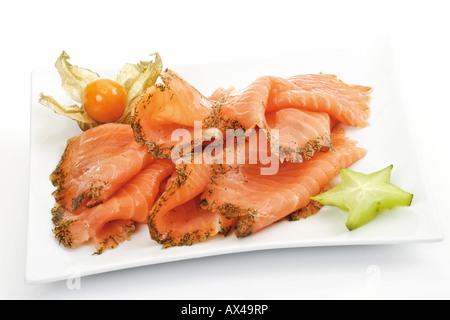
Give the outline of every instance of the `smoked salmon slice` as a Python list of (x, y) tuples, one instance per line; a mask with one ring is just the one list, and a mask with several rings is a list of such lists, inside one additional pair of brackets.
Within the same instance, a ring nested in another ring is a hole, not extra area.
[[(314, 215), (318, 213), (323, 206), (322, 204), (313, 200), (309, 200), (311, 201), (304, 207), (292, 213), (287, 216), (287, 220), (292, 221), (297, 221), (301, 219), (305, 219)], [(320, 193), (319, 194), (328, 190), (332, 187), (328, 185), (321, 189)]]
[(217, 101), (224, 97), (224, 96), (232, 94), (235, 90), (235, 87), (230, 87), (227, 89), (223, 88), (219, 88), (214, 91), (209, 97), (210, 100)]
[(192, 245), (196, 243), (204, 241), (218, 234), (227, 233), (233, 224), (233, 220), (211, 211), (200, 208), (200, 195), (203, 193), (210, 182), (211, 177), (211, 173), (208, 166), (203, 164), (177, 164), (175, 172), (169, 180), (165, 190), (153, 207), (148, 218), (148, 222), (151, 238), (161, 244), (165, 248), (173, 246)]
[(286, 79), (291, 83), (291, 87), (287, 86), (285, 82), (277, 77), (271, 92), (270, 100), (267, 107), (267, 111), (282, 109), (288, 107), (300, 108), (305, 110), (327, 112), (332, 117), (349, 126), (360, 127), (366, 127), (368, 124), (367, 120), (370, 115), (370, 109), (368, 105), (370, 99), (371, 87), (358, 85), (349, 85), (338, 79), (335, 75), (325, 74), (308, 74), (306, 75), (299, 75)]
[[(111, 243), (126, 239), (124, 235), (128, 234), (134, 230), (133, 222), (144, 223), (147, 221), (148, 214), (160, 192), (160, 184), (174, 172), (175, 167), (171, 160), (155, 160), (134, 177), (105, 202), (94, 207), (85, 209), (80, 213), (74, 213), (64, 209), (62, 206), (58, 205), (53, 209), (53, 221), (55, 225), (54, 233), (58, 241), (67, 247), (77, 247), (95, 238), (97, 249), (101, 251), (107, 248), (111, 248)], [(118, 220), (122, 222), (112, 222)]]
[(178, 143), (177, 141), (172, 141), (172, 134), (177, 129), (185, 129), (191, 132), (191, 136), (193, 136), (194, 121), (198, 121), (202, 122), (211, 112), (214, 102), (204, 96), (192, 86), (171, 70), (167, 69), (160, 74), (163, 83), (149, 88), (141, 97), (135, 107), (132, 119), (132, 126), (135, 136), (136, 141), (148, 147), (148, 151), (154, 158), (169, 158), (172, 147)]
[(369, 102), (371, 89), (370, 87), (346, 84), (333, 75), (321, 74), (308, 74), (285, 78), (266, 76), (259, 78), (240, 91), (234, 91), (228, 94), (226, 90), (217, 90), (213, 95), (216, 99), (223, 91), (225, 95), (217, 101), (210, 116), (206, 121), (208, 126), (220, 128), (267, 128), (265, 113), (287, 108), (296, 108), (309, 111), (326, 112), (332, 117), (349, 126), (364, 127), (368, 125), (367, 120), (370, 114)]
[(247, 165), (236, 166), (231, 170), (227, 170), (212, 178), (214, 183), (209, 184), (202, 197), (202, 208), (218, 213), (230, 219), (239, 219), (236, 226), (236, 236), (241, 237), (248, 236), (302, 208), (306, 207), (310, 202), (310, 197), (318, 194), (333, 178), (339, 174), (340, 169), (349, 166), (366, 155), (366, 150), (356, 146), (356, 143), (345, 137), (343, 130), (335, 130), (332, 135), (333, 150), (315, 154), (313, 158), (301, 163), (294, 163), (286, 162), (280, 165), (278, 172), (274, 175), (260, 175), (260, 165)]
[[(241, 90), (219, 88), (207, 98), (171, 70), (166, 69), (161, 75), (164, 84), (150, 88), (141, 98), (136, 107), (132, 125), (137, 141), (148, 147), (150, 153), (156, 158), (169, 158), (171, 149), (179, 142), (172, 140), (172, 133), (177, 129), (186, 129), (193, 135), (194, 121), (202, 122), (202, 128), (216, 128), (224, 132), (228, 129), (258, 129), (270, 130), (276, 127), (283, 130), (280, 142), (287, 161), (300, 161), (322, 147), (329, 146), (329, 130), (338, 122), (351, 126), (364, 127), (370, 114), (369, 104), (371, 87), (346, 84), (333, 75), (319, 74), (300, 75), (288, 78), (270, 76), (260, 77)], [(288, 120), (290, 125), (300, 124), (304, 119), (310, 124), (318, 125), (315, 129), (316, 136), (309, 136), (307, 140), (299, 128), (283, 124), (280, 120), (292, 119), (298, 120)], [(323, 130), (324, 121), (328, 124), (328, 132)], [(298, 109), (288, 111), (284, 109)]]
[(129, 125), (112, 123), (99, 126), (88, 130), (68, 141), (66, 148), (57, 167), (49, 178), (57, 189), (53, 194), (57, 202), (67, 210), (72, 212), (81, 207), (93, 207), (105, 201), (150, 163), (154, 160), (147, 152), (147, 149), (135, 141), (133, 131)]
[(114, 220), (107, 223), (97, 232), (93, 238), (96, 250), (95, 254), (99, 255), (103, 253), (107, 250), (116, 248), (119, 244), (129, 239), (130, 235), (134, 233), (136, 229), (135, 221), (131, 220)]
[(278, 129), (279, 156), (281, 161), (298, 162), (312, 158), (314, 154), (324, 149), (328, 149), (332, 147), (331, 139), (330, 118), (328, 114), (324, 112), (313, 112), (292, 108), (288, 108), (266, 114), (267, 125), (272, 133), (274, 129)]

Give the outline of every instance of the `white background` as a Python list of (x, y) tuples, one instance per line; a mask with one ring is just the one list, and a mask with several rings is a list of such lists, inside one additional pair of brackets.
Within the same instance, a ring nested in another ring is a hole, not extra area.
[(136, 61), (155, 51), (160, 51), (166, 65), (212, 61), (298, 51), (305, 48), (318, 48), (355, 41), (373, 36), (387, 36), (392, 40), (405, 103), (409, 111), (434, 197), (446, 235), (450, 225), (449, 171), (450, 153), (448, 145), (450, 73), (450, 43), (447, 1), (282, 1), (137, 1), (133, 0), (123, 1), (0, 1), (0, 116), (0, 209), (2, 230), (0, 234), (0, 298), (7, 299), (371, 299), (450, 299), (450, 243), (448, 239), (438, 243), (398, 245), (288, 249), (236, 254), (143, 267), (82, 278), (75, 288), (64, 281), (42, 285), (27, 285), (24, 280), (27, 227), (30, 73), (36, 69), (53, 67), (55, 59), (64, 48), (79, 65), (97, 69), (120, 65), (127, 61)]

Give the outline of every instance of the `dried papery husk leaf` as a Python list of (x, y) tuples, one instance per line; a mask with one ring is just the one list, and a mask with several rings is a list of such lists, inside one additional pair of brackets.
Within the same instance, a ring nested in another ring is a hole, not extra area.
[(102, 124), (102, 123), (97, 122), (93, 123), (86, 123), (78, 121), (79, 122), (77, 122), (79, 126), (82, 131), (85, 131), (89, 129), (93, 128)]
[(117, 76), (116, 81), (123, 86), (126, 92), (130, 91), (130, 89), (140, 74), (144, 72), (148, 65), (152, 63), (153, 62), (148, 62), (146, 63), (141, 61), (140, 63), (136, 64), (126, 63), (122, 68)]
[(127, 107), (122, 117), (116, 122), (125, 123), (131, 123), (131, 115), (134, 104), (144, 91), (155, 84), (162, 70), (162, 61), (158, 52), (151, 54), (151, 56), (155, 56), (155, 61), (142, 61), (136, 64), (126, 63), (117, 76), (116, 81), (124, 87), (127, 94)]
[(55, 112), (59, 114), (64, 115), (75, 121), (80, 122), (87, 125), (94, 125), (98, 123), (90, 117), (85, 111), (76, 104), (68, 106), (62, 105), (56, 101), (53, 97), (45, 95), (41, 93), (40, 96), (39, 103), (50, 108)]
[(86, 88), (87, 84), (100, 77), (97, 73), (87, 69), (71, 65), (67, 60), (71, 58), (64, 50), (57, 60), (55, 65), (61, 78), (62, 86), (65, 91), (71, 98), (77, 102), (82, 103), (84, 89)]

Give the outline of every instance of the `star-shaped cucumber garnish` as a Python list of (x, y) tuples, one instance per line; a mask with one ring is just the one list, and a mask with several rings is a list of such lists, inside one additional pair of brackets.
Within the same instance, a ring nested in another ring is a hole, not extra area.
[(391, 173), (393, 164), (379, 171), (369, 174), (365, 174), (346, 169), (341, 169), (341, 183), (328, 191), (311, 198), (311, 199), (324, 205), (335, 206), (349, 212), (349, 216), (346, 225), (349, 230), (353, 230), (369, 222), (377, 216), (379, 212), (399, 206), (410, 206), (412, 201), (413, 195), (390, 183)]

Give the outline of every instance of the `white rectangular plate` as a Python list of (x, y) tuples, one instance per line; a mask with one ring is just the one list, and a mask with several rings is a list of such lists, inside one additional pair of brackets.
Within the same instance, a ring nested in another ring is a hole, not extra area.
[[(147, 226), (141, 225), (130, 240), (100, 256), (91, 254), (96, 250), (89, 245), (76, 249), (68, 249), (58, 244), (52, 233), (51, 210), (54, 205), (52, 194), (54, 188), (50, 182), (49, 175), (57, 165), (68, 139), (80, 133), (76, 123), (51, 111), (38, 103), (39, 93), (43, 92), (54, 96), (58, 101), (71, 103), (61, 88), (60, 79), (56, 69), (36, 71), (32, 73), (31, 129), (30, 152), (30, 184), (26, 271), (26, 280), (30, 283), (40, 283), (67, 279), (74, 276), (82, 276), (134, 267), (193, 258), (256, 250), (296, 247), (427, 242), (442, 240), (443, 235), (407, 119), (407, 109), (403, 106), (395, 72), (392, 52), (388, 43), (383, 40), (357, 44), (349, 46), (246, 60), (204, 64), (176, 66), (164, 65), (175, 71), (207, 96), (218, 87), (234, 86), (239, 89), (262, 75), (290, 76), (297, 74), (322, 72), (336, 74), (343, 82), (373, 86), (370, 126), (364, 129), (348, 128), (346, 133), (369, 151), (366, 157), (353, 165), (351, 169), (369, 173), (393, 164), (392, 182), (414, 195), (412, 206), (383, 212), (369, 224), (349, 233), (345, 226), (347, 213), (333, 207), (325, 207), (316, 216), (296, 222), (281, 221), (247, 238), (237, 239), (234, 235), (216, 238), (193, 246), (162, 249), (160, 245), (150, 239)], [(114, 77), (120, 66), (115, 70), (100, 73), (103, 76)]]

